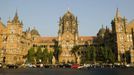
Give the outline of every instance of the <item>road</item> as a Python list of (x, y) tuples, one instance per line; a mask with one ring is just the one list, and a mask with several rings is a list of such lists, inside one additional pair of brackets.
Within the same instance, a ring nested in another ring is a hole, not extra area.
[(24, 68), (26, 69), (22, 68), (18, 68), (20, 69), (0, 69), (0, 75), (134, 75), (134, 68), (111, 68), (113, 69), (109, 68), (98, 68), (84, 69), (80, 70), (72, 69), (53, 69), (39, 68)]

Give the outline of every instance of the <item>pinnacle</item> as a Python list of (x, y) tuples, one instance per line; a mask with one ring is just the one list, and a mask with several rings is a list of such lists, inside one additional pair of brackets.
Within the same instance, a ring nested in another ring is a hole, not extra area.
[(116, 17), (121, 17), (120, 14), (119, 9), (117, 7), (116, 13)]

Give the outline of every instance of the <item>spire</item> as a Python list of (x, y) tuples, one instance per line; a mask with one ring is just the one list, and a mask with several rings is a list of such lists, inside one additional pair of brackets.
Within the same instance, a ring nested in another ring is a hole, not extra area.
[(102, 28), (104, 28), (103, 25), (102, 23)]
[(0, 18), (0, 22), (3, 22), (1, 20), (1, 16)]
[(16, 9), (16, 11), (15, 16), (18, 17), (18, 13)]
[(33, 29), (35, 30), (36, 29), (34, 25)]
[(77, 15), (76, 17), (76, 22), (77, 20)]
[(8, 19), (10, 21), (11, 20), (10, 15)]
[(60, 21), (62, 20), (61, 16), (60, 19), (59, 17)]
[(78, 26), (78, 20), (76, 15), (76, 23)]
[(0, 26), (1, 24), (4, 28), (5, 26), (2, 21), (0, 16)]
[(125, 22), (127, 20), (125, 16), (124, 17)]
[(116, 14), (116, 18), (119, 17), (120, 17), (119, 9), (117, 7)]
[(26, 30), (26, 34), (28, 32), (30, 32), (30, 28), (29, 26)]
[(18, 21), (18, 16), (17, 9), (14, 17), (13, 22), (18, 22), (19, 20)]
[(30, 30), (30, 27), (28, 27), (28, 30)]
[(23, 25), (23, 21), (21, 21), (21, 25)]
[(18, 13), (16, 9), (15, 17), (14, 18), (18, 19)]
[(0, 18), (0, 22), (3, 22), (1, 20), (1, 16)]
[(107, 25), (106, 27), (106, 31), (108, 29)]
[(8, 20), (7, 22), (10, 23), (11, 21), (10, 17), (9, 15)]

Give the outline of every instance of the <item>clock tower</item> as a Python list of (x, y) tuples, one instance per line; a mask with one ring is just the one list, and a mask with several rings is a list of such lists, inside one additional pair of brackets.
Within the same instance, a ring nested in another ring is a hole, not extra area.
[(60, 18), (59, 27), (58, 36), (59, 46), (61, 46), (61, 53), (59, 57), (59, 62), (62, 63), (76, 62), (75, 57), (71, 52), (72, 49), (74, 45), (77, 45), (78, 44), (77, 40), (78, 42), (78, 26), (77, 17), (76, 17), (71, 13), (72, 12), (68, 10), (64, 15), (64, 16)]

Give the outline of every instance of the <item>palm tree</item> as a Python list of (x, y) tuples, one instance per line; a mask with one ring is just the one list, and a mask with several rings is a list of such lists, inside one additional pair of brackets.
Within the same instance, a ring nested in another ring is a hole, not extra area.
[(74, 54), (76, 62), (77, 64), (77, 52), (79, 51), (80, 47), (77, 45), (76, 45), (72, 48), (71, 53)]
[(59, 55), (60, 55), (62, 51), (61, 52), (61, 47), (57, 45), (54, 47), (54, 55), (57, 61), (58, 64), (59, 60)]
[(53, 41), (54, 43), (54, 50), (53, 54), (56, 60), (56, 63), (59, 63), (59, 57), (62, 51), (61, 52), (61, 47), (58, 43), (58, 41), (54, 39)]

